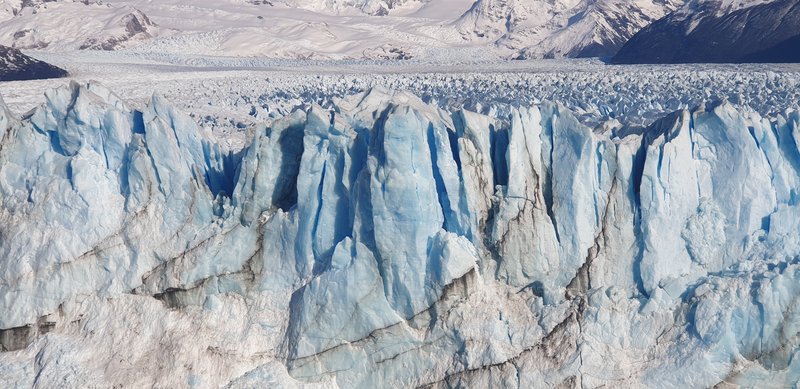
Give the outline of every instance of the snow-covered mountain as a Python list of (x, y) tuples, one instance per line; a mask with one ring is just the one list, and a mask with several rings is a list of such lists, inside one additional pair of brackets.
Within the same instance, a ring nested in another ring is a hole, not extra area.
[(66, 71), (57, 67), (30, 57), (16, 49), (0, 45), (0, 81), (9, 81), (24, 80), (43, 79), (65, 77), (68, 75)]
[(800, 32), (800, 1), (796, 0), (693, 0), (675, 12), (652, 24), (635, 35), (612, 60), (617, 63), (672, 63), (695, 62), (788, 62), (800, 60), (800, 56), (795, 50)]
[(768, 119), (725, 103), (674, 112), (646, 129), (624, 126), (594, 130), (580, 124), (571, 111), (550, 102), (513, 108), (507, 116), (484, 115), (464, 110), (444, 111), (407, 93), (376, 89), (336, 101), (336, 107), (299, 109), (258, 127), (248, 147), (235, 155), (218, 146), (194, 121), (157, 94), (143, 109), (135, 109), (101, 85), (76, 83), (46, 93), (46, 103), (18, 119), (0, 105), (0, 372), (1, 387), (365, 387), (712, 387), (716, 385), (790, 387), (800, 381), (798, 324), (800, 320), (800, 148), (800, 114), (791, 110)]
[(288, 6), (320, 12), (344, 14), (359, 12), (376, 16), (385, 16), (403, 9), (417, 7), (426, 2), (421, 0), (277, 0), (268, 2), (271, 5), (278, 4), (284, 4)]
[[(428, 1), (336, 0), (229, 1), (225, 2), (167, 0), (156, 2), (144, 0), (111, 0), (104, 2), (69, 0), (4, 0), (0, 5), (0, 43), (16, 48), (55, 51), (90, 49), (115, 50), (128, 48), (147, 52), (234, 56), (262, 56), (282, 58), (375, 59), (457, 55), (470, 57), (479, 49), (486, 58), (611, 57), (633, 36), (649, 25), (630, 45), (623, 57), (647, 56), (647, 46), (654, 55), (667, 56), (680, 49), (700, 52), (711, 58), (726, 47), (762, 48), (765, 43), (773, 45), (797, 32), (790, 0), (740, 0), (432, 0)], [(740, 38), (738, 27), (747, 24), (759, 25)], [(706, 51), (703, 46), (712, 41), (721, 41), (723, 45)]]
[(44, 0), (5, 1), (0, 9), (0, 43), (20, 49), (76, 50), (91, 49), (112, 50), (132, 46), (146, 41), (159, 34), (159, 29), (146, 15), (131, 5), (113, 5), (108, 3), (71, 0)]
[[(130, 49), (147, 52), (229, 56), (263, 56), (276, 58), (369, 59), (399, 59), (454, 56), (471, 57), (478, 53), (487, 58), (611, 57), (635, 34), (640, 33), (617, 60), (625, 62), (657, 62), (672, 55), (678, 63), (696, 54), (708, 61), (725, 61), (739, 53), (744, 57), (798, 35), (795, 0), (625, 0), (353, 0), (199, 1), (165, 0), (157, 2), (142, 0), (81, 1), (77, 0), (5, 0), (0, 3), (0, 43), (16, 48), (55, 51), (91, 49), (109, 50)], [(707, 51), (708, 42), (718, 42)], [(742, 33), (745, 25), (753, 27)]]
[[(434, 47), (445, 47), (450, 45), (446, 34), (440, 34), (441, 20), (422, 17), (389, 16), (385, 17), (371, 15), (384, 13), (384, 8), (408, 13), (419, 9), (422, 3), (412, 3), (409, 8), (399, 2), (323, 2), (297, 1), (271, 2), (238, 0), (225, 2), (168, 0), (155, 2), (140, 0), (83, 1), (75, 0), (60, 0), (35, 2), (4, 0), (0, 9), (0, 43), (19, 48), (51, 51), (55, 52), (88, 49), (133, 49), (155, 53), (174, 53), (231, 56), (264, 56), (278, 58), (364, 58), (403, 57), (404, 49), (413, 47), (415, 56)], [(448, 7), (455, 17), (465, 11), (469, 5), (452, 7), (460, 1), (449, 1)], [(453, 36), (457, 35), (452, 28), (448, 28)]]
[(242, 56), (254, 55), (287, 58), (401, 58), (443, 55), (449, 50), (467, 50), (468, 55), (481, 48), (486, 56), (506, 58), (600, 56), (612, 55), (627, 39), (643, 27), (683, 4), (683, 0), (429, 0), (356, 0), (196, 1), (166, 0), (162, 1), (132, 0), (85, 1), (73, 0), (32, 1), (4, 0), (0, 6), (0, 43), (19, 48), (59, 51), (79, 49), (117, 49), (134, 47), (146, 51)]
[(683, 0), (579, 0), (563, 1), (477, 0), (471, 9), (457, 21), (457, 26), (467, 39), (483, 39), (518, 53), (517, 57), (588, 57), (613, 55), (627, 40), (642, 28), (677, 8)]

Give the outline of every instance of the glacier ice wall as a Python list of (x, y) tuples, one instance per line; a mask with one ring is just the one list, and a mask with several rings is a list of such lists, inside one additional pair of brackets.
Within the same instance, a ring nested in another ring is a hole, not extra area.
[(644, 129), (620, 126), (593, 130), (580, 124), (566, 108), (550, 103), (514, 109), (508, 117), (493, 117), (462, 110), (448, 113), (409, 94), (377, 89), (340, 101), (335, 110), (303, 109), (260, 127), (250, 145), (236, 155), (222, 149), (189, 118), (156, 94), (144, 110), (134, 110), (99, 84), (72, 85), (47, 92), (45, 103), (18, 120), (0, 108), (0, 382), (3, 387), (98, 386), (383, 386), (480, 387), (711, 386), (719, 384), (791, 386), (799, 381), (800, 306), (800, 115), (794, 111), (769, 120), (726, 103), (677, 112)]

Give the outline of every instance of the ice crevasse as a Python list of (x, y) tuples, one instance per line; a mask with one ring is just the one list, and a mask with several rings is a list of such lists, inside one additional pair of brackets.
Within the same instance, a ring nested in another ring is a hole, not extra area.
[(448, 113), (407, 93), (377, 89), (339, 100), (332, 112), (313, 106), (260, 126), (247, 148), (234, 154), (219, 147), (203, 129), (156, 94), (143, 110), (136, 110), (99, 84), (74, 84), (47, 92), (44, 104), (19, 119), (0, 109), (0, 387), (48, 387), (53, 385), (239, 387), (278, 386), (587, 387), (601, 386), (706, 387), (718, 384), (793, 386), (800, 380), (800, 306), (800, 113), (792, 112), (770, 119), (724, 102), (675, 113), (642, 130), (618, 125), (589, 129), (563, 107), (550, 103), (513, 109), (508, 117), (491, 117), (463, 110)]

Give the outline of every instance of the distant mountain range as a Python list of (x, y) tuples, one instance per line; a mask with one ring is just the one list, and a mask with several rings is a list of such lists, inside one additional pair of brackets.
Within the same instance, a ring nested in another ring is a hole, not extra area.
[(799, 0), (386, 0), (233, 0), (229, 1), (137, 0), (0, 0), (0, 44), (24, 50), (66, 51), (77, 50), (127, 50), (148, 52), (232, 56), (262, 56), (278, 58), (357, 59), (401, 59), (435, 57), (503, 58), (516, 59), (576, 57), (603, 57), (618, 63), (777, 61), (796, 61), (800, 27)]

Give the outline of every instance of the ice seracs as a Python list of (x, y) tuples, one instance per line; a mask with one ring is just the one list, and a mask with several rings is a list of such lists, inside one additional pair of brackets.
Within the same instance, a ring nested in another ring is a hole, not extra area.
[(219, 198), (212, 193), (218, 184), (216, 178), (224, 156), (215, 145), (208, 143), (191, 119), (176, 112), (157, 97), (144, 112), (132, 111), (108, 90), (96, 85), (82, 86), (73, 83), (69, 88), (60, 88), (47, 95), (47, 102), (19, 124), (6, 130), (0, 188), (3, 194), (3, 214), (9, 221), (0, 236), (4, 275), (4, 302), (16, 307), (1, 319), (3, 328), (20, 326), (48, 311), (55, 310), (63, 297), (96, 292), (120, 293), (138, 286), (144, 272), (159, 264), (157, 258), (178, 256), (187, 249), (186, 245), (217, 229), (212, 221)]
[[(431, 386), (712, 386), (722, 382), (747, 385), (765, 377), (784, 386), (797, 382), (797, 277), (800, 272), (798, 113), (791, 112), (768, 119), (724, 102), (672, 113), (647, 129), (586, 127), (566, 108), (553, 102), (511, 109), (508, 115), (489, 116), (463, 110), (444, 111), (408, 93), (377, 88), (339, 101), (331, 111), (313, 105), (259, 127), (251, 143), (235, 155), (216, 145), (194, 122), (156, 94), (144, 109), (133, 109), (101, 85), (75, 83), (48, 93), (46, 103), (21, 119), (0, 110), (0, 259), (0, 374), (2, 386), (75, 385), (226, 386), (313, 384), (344, 387)], [(160, 355), (168, 369), (152, 368), (153, 355)]]

